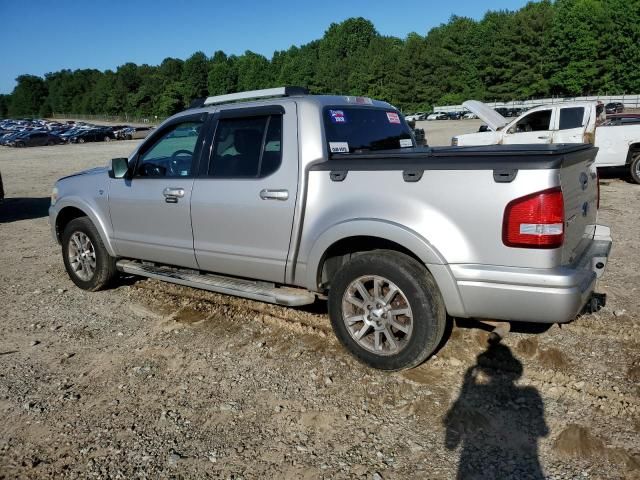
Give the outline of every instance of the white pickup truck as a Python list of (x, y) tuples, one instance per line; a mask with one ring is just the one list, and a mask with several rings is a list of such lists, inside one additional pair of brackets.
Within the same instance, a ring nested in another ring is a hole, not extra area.
[(640, 124), (618, 125), (602, 125), (603, 118), (598, 102), (568, 102), (551, 105), (542, 105), (529, 110), (509, 123), (504, 117), (487, 105), (479, 101), (469, 100), (462, 105), (474, 113), (487, 124), (488, 129), (484, 131), (456, 136), (452, 138), (452, 146), (511, 144), (592, 143), (599, 148), (595, 163), (595, 167), (605, 167), (624, 166), (628, 167), (633, 180), (640, 185)]

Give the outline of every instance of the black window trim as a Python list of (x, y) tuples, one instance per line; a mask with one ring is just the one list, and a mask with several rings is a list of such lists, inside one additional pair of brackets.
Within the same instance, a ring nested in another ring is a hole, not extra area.
[[(284, 119), (285, 109), (280, 105), (268, 105), (270, 106), (235, 109), (218, 112), (213, 116), (211, 128), (212, 131), (204, 151), (208, 150), (208, 158), (203, 160), (199, 169), (198, 178), (212, 180), (236, 180), (255, 181), (264, 179), (270, 177), (280, 170), (282, 164), (284, 152), (283, 138), (284, 134)], [(210, 175), (209, 171), (213, 161), (216, 134), (221, 120), (244, 118), (254, 118), (257, 117), (268, 117), (263, 134), (262, 142), (258, 167), (258, 175), (253, 177), (239, 176), (218, 176)], [(268, 175), (263, 176), (259, 174), (261, 170), (266, 137), (272, 116), (278, 115), (282, 117), (280, 137), (280, 163), (277, 169), (272, 172)], [(224, 112), (234, 112), (234, 115), (222, 115)], [(246, 115), (235, 114), (235, 112), (246, 112)]]
[[(132, 179), (151, 179), (155, 180), (168, 179), (191, 179), (196, 177), (201, 156), (203, 149), (203, 144), (210, 120), (210, 114), (206, 113), (198, 113), (196, 114), (186, 115), (178, 117), (163, 125), (157, 129), (146, 139), (137, 152), (134, 161), (134, 165)], [(193, 153), (190, 175), (184, 176), (142, 176), (138, 175), (138, 170), (141, 164), (141, 157), (146, 153), (156, 144), (157, 140), (163, 137), (166, 132), (176, 125), (190, 122), (202, 122), (202, 126), (196, 142), (196, 146)]]
[(266, 106), (262, 106), (243, 108), (236, 108), (220, 110), (217, 116), (222, 119), (253, 117), (276, 115), (284, 115), (285, 111), (284, 107), (281, 105), (268, 105)]

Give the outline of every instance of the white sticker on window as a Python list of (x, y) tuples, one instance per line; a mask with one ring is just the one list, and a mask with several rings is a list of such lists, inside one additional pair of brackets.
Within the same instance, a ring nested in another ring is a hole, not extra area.
[(331, 154), (332, 153), (349, 153), (349, 146), (347, 142), (329, 142), (329, 146)]
[(413, 143), (411, 139), (400, 139), (400, 147), (402, 148), (409, 147), (413, 147)]

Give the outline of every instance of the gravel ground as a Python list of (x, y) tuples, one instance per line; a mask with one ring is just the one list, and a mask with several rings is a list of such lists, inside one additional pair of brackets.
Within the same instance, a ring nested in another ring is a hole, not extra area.
[[(334, 339), (323, 302), (301, 309), (279, 307), (141, 279), (125, 278), (111, 290), (90, 294), (75, 287), (64, 272), (58, 245), (51, 240), (46, 216), (49, 192), (56, 178), (83, 168), (105, 164), (111, 157), (127, 155), (136, 142), (111, 143), (0, 150), (0, 164), (8, 199), (0, 208), (0, 317), (3, 327), (0, 345), (0, 478), (342, 478), (387, 479), (424, 478), (603, 479), (640, 478), (640, 267), (638, 255), (640, 187), (615, 178), (602, 181), (601, 222), (612, 226), (615, 242), (608, 269), (598, 289), (608, 295), (608, 306), (599, 312), (541, 332), (528, 328), (510, 334), (498, 348), (487, 348), (487, 331), (468, 321), (452, 325), (445, 346), (422, 366), (404, 373), (387, 374), (368, 369), (351, 358)], [(461, 129), (474, 130), (470, 122), (428, 122), (443, 140)]]

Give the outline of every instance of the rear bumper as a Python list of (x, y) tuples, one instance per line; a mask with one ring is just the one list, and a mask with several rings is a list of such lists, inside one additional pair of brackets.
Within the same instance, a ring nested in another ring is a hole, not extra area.
[(563, 323), (574, 319), (582, 310), (594, 291), (597, 279), (604, 272), (612, 243), (609, 227), (597, 225), (594, 238), (590, 245), (576, 261), (571, 265), (548, 269), (517, 268), (509, 267), (477, 265), (449, 265), (455, 279), (465, 312), (468, 317), (544, 323)]

